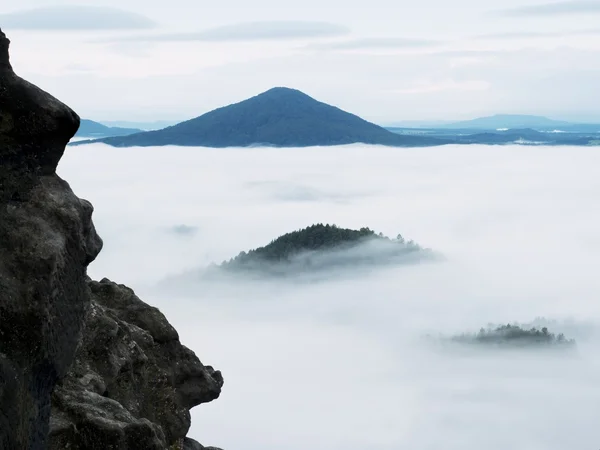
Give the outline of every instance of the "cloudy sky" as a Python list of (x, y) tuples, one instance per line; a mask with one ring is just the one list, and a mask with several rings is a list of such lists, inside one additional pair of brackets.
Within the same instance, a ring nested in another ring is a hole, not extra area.
[(0, 3), (0, 26), (12, 40), (12, 61), (16, 72), (70, 104), (81, 116), (98, 120), (177, 120), (196, 116), (216, 107), (242, 100), (277, 85), (297, 88), (314, 97), (383, 124), (409, 120), (459, 119), (494, 113), (531, 113), (572, 120), (600, 120), (598, 81), (600, 73), (600, 1), (488, 0), (446, 0), (343, 2), (339, 0), (306, 0), (292, 3), (273, 0), (202, 2), (191, 0), (171, 0), (167, 3), (136, 0), (82, 0), (76, 5), (66, 0), (24, 0)]

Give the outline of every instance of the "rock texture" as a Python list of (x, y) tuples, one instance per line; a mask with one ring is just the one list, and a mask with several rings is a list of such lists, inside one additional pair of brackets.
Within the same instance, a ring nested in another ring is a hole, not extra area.
[(8, 53), (9, 41), (0, 30), (0, 153), (2, 165), (0, 171), (0, 179), (2, 183), (0, 190), (0, 201), (17, 200), (36, 183), (38, 175), (53, 175), (66, 146), (79, 127), (80, 119), (71, 109), (44, 91), (17, 76), (10, 65)]
[(145, 304), (129, 288), (104, 280), (95, 283), (87, 277), (87, 267), (101, 251), (102, 243), (92, 223), (92, 205), (74, 194), (67, 183), (54, 173), (66, 145), (78, 128), (80, 119), (71, 109), (47, 93), (15, 75), (9, 61), (9, 41), (0, 30), (0, 450), (80, 449), (93, 450), (182, 449), (194, 442), (184, 439), (190, 424), (189, 408), (219, 397), (223, 380), (219, 372), (202, 365), (193, 352), (180, 344), (177, 333), (158, 310)]
[(56, 382), (65, 375), (73, 360), (89, 303), (89, 289), (86, 283), (86, 268), (103, 246), (91, 222), (92, 208), (90, 203), (75, 196), (68, 184), (54, 173), (68, 140), (75, 134), (80, 120), (73, 111), (50, 95), (15, 75), (8, 60), (8, 39), (0, 32), (0, 448), (4, 450), (45, 449), (50, 411), (50, 396)]
[(105, 279), (99, 282), (89, 281), (92, 294), (92, 307), (86, 325), (86, 329), (72, 369), (53, 394), (50, 449), (139, 449), (156, 450), (172, 448), (183, 440), (190, 426), (190, 408), (202, 403), (209, 402), (219, 397), (223, 381), (221, 374), (209, 366), (204, 367), (194, 353), (180, 343), (178, 334), (159, 310), (142, 302), (130, 288)]

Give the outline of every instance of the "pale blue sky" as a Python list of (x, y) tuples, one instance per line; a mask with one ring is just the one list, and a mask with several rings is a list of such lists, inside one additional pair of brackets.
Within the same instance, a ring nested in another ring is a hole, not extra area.
[(290, 86), (381, 124), (404, 120), (459, 119), (494, 113), (534, 113), (559, 118), (600, 121), (598, 81), (600, 74), (600, 1), (580, 0), (553, 2), (538, 0), (506, 0), (501, 3), (482, 0), (446, 0), (343, 2), (339, 0), (305, 0), (301, 2), (225, 0), (211, 3), (183, 0), (164, 2), (133, 0), (99, 0), (79, 2), (77, 6), (63, 0), (20, 0), (19, 4), (0, 5), (0, 25), (12, 40), (12, 62), (17, 72), (67, 102), (83, 116), (101, 120), (185, 119), (248, 97), (274, 86)]

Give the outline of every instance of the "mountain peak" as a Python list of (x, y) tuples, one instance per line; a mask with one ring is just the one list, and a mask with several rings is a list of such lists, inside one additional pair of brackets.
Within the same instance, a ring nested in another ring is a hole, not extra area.
[(260, 94), (259, 94), (254, 98), (259, 97), (277, 98), (275, 99), (284, 98), (291, 98), (308, 99), (312, 99), (312, 97), (297, 89), (286, 87), (274, 87)]
[(264, 94), (275, 93), (288, 93), (293, 94), (291, 93), (298, 94), (303, 94), (300, 90), (283, 86), (277, 86), (272, 88), (271, 88), (264, 92), (262, 93)]
[(161, 130), (135, 134), (130, 136), (105, 138), (100, 141), (117, 146), (140, 146), (173, 145), (220, 147), (244, 147), (258, 145), (265, 145), (281, 147), (296, 147), (341, 145), (359, 143), (400, 146), (433, 145), (444, 142), (426, 137), (401, 136), (333, 106), (321, 102), (298, 90), (287, 87), (275, 87), (253, 97), (209, 112), (201, 116)]

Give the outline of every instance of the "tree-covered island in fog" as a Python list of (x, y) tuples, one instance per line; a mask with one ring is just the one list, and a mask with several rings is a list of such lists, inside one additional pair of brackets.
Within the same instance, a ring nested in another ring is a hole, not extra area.
[(472, 344), (486, 346), (536, 347), (571, 347), (575, 346), (575, 340), (566, 338), (563, 333), (555, 334), (550, 332), (547, 327), (538, 328), (534, 327), (528, 329), (515, 324), (508, 324), (498, 326), (485, 328), (481, 328), (478, 333), (468, 333), (457, 335), (450, 338), (452, 342), (464, 344)]
[(411, 240), (406, 240), (400, 235), (392, 239), (365, 227), (355, 230), (328, 224), (317, 224), (285, 234), (273, 240), (267, 245), (248, 251), (243, 251), (233, 258), (217, 266), (228, 271), (237, 271), (260, 272), (283, 275), (288, 273), (312, 271), (330, 268), (410, 262), (433, 256), (431, 250), (423, 248)]

